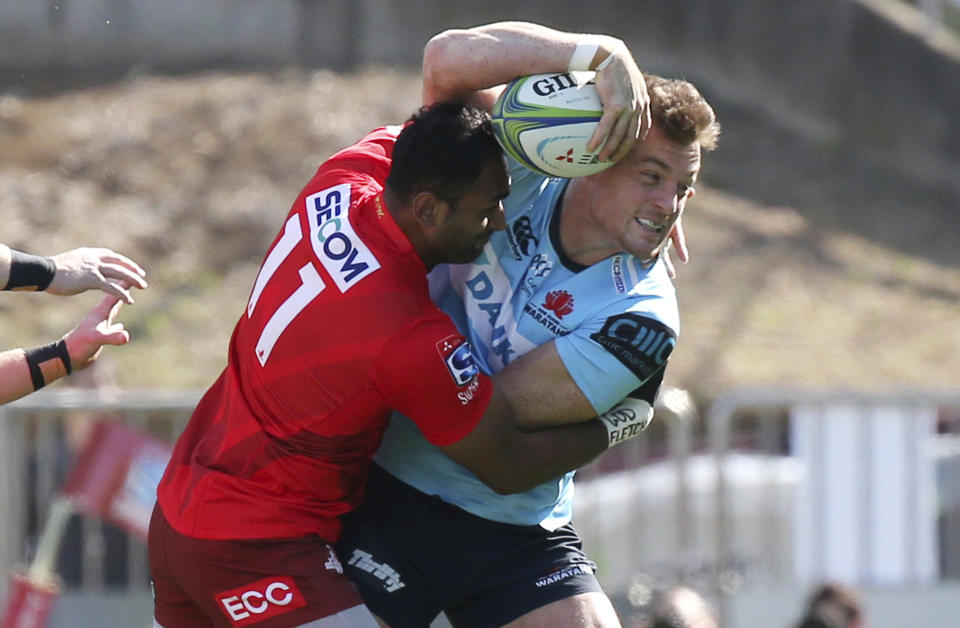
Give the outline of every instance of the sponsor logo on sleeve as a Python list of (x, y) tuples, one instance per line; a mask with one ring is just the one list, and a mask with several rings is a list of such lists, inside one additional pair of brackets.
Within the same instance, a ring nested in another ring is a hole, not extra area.
[(310, 241), (317, 257), (342, 292), (346, 292), (364, 278), (380, 268), (379, 262), (370, 250), (358, 236), (349, 220), (350, 200), (350, 184), (340, 184), (320, 191), (308, 196), (305, 201), (311, 234)]
[(467, 405), (474, 397), (480, 386), (479, 369), (474, 360), (469, 343), (466, 339), (459, 335), (452, 335), (437, 343), (437, 349), (457, 387), (465, 389), (458, 392), (457, 396), (460, 401), (461, 405)]
[(622, 255), (615, 255), (612, 259), (611, 268), (612, 278), (615, 290), (619, 294), (625, 294), (627, 290), (626, 283), (624, 277), (624, 260)]
[(590, 338), (602, 346), (629, 369), (643, 382), (647, 379), (665, 364), (676, 343), (676, 335), (674, 331), (659, 321), (632, 313), (625, 313), (609, 317), (604, 324), (600, 331), (591, 334)]
[(457, 386), (462, 387), (470, 383), (480, 371), (475, 362), (468, 342), (462, 336), (452, 335), (437, 343), (437, 348)]
[(233, 626), (247, 626), (305, 606), (306, 602), (292, 578), (285, 576), (277, 576), (264, 579), (215, 596), (216, 601), (230, 620)]

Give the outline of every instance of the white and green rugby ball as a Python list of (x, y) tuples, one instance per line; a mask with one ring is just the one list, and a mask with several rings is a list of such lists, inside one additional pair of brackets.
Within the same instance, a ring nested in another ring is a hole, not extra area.
[(613, 162), (598, 162), (596, 153), (587, 152), (586, 145), (602, 116), (602, 106), (593, 81), (593, 72), (539, 74), (520, 77), (510, 82), (495, 103), (491, 114), (495, 135), (506, 152), (529, 169), (549, 176), (568, 178), (591, 175), (610, 167)]

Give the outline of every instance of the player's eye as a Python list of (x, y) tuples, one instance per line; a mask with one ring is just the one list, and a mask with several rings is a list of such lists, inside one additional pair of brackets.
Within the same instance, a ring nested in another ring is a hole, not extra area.
[(643, 183), (647, 185), (656, 185), (660, 183), (662, 179), (661, 175), (659, 173), (652, 171), (646, 171), (640, 173), (640, 178)]

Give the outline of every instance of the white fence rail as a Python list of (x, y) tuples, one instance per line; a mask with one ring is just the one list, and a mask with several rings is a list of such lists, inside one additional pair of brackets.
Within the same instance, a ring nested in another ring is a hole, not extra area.
[[(815, 393), (764, 389), (737, 391), (718, 398), (702, 417), (682, 391), (665, 390), (655, 421), (644, 438), (614, 449), (580, 472), (574, 522), (599, 566), (601, 579), (614, 597), (627, 625), (655, 590), (682, 582), (707, 594), (728, 627), (787, 626), (808, 588), (821, 580), (836, 579), (868, 591), (891, 591), (915, 617), (929, 617), (925, 625), (947, 625), (936, 591), (955, 597), (960, 578), (960, 391), (930, 391), (873, 395), (843, 392)], [(31, 559), (43, 524), (90, 425), (102, 417), (122, 422), (167, 442), (181, 432), (200, 392), (116, 391), (43, 391), (0, 409), (0, 603), (11, 575)], [(113, 595), (148, 601), (148, 571), (144, 541), (102, 521), (76, 515), (68, 527), (56, 564), (65, 589), (62, 603), (95, 610), (88, 600)], [(84, 626), (75, 610), (67, 623), (50, 625)], [(898, 625), (870, 616), (874, 628)], [(911, 595), (922, 590), (927, 597), (919, 604)], [(886, 604), (883, 597), (872, 600), (878, 608)]]

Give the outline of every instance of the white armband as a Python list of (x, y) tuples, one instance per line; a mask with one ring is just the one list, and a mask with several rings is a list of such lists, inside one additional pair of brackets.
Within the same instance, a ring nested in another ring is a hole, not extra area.
[(629, 397), (598, 417), (602, 421), (608, 432), (608, 448), (636, 436), (648, 426), (654, 414), (654, 409), (647, 401)]
[(600, 41), (600, 37), (588, 34), (581, 37), (577, 45), (575, 50), (571, 56), (568, 65), (568, 72), (579, 71), (589, 71), (591, 63), (599, 48)]

